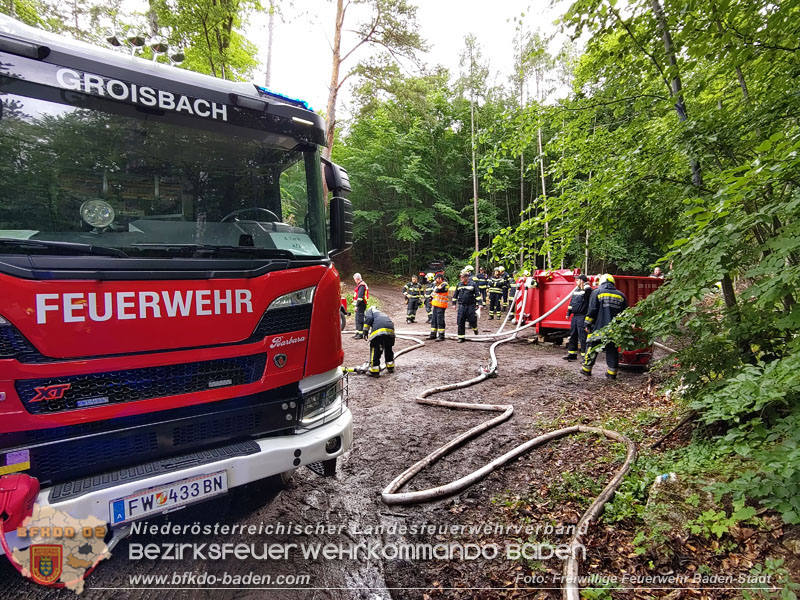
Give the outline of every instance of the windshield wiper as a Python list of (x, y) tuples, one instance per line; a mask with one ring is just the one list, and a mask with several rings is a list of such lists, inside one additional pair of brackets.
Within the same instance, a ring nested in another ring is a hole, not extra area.
[(128, 258), (129, 256), (123, 251), (116, 248), (65, 241), (33, 240), (29, 239), (9, 238), (0, 238), (0, 252), (4, 247), (22, 250), (40, 248), (54, 250), (58, 250), (62, 253), (73, 254), (87, 254)]
[(250, 256), (254, 256), (266, 258), (282, 258), (291, 259), (295, 256), (291, 251), (280, 249), (268, 248), (252, 246), (245, 246), (181, 243), (136, 243), (131, 245), (137, 249), (148, 250), (150, 249), (184, 251), (192, 251), (195, 257), (202, 256), (213, 257), (225, 252), (242, 253)]

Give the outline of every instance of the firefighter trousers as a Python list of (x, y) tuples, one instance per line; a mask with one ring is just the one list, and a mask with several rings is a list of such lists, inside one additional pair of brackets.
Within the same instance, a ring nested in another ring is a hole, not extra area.
[(380, 361), (382, 353), (385, 353), (385, 362), (387, 369), (391, 372), (394, 368), (394, 355), (393, 348), (395, 341), (395, 336), (391, 335), (380, 335), (370, 340), (370, 364), (369, 371), (373, 373), (380, 373)]
[(606, 354), (607, 375), (615, 378), (617, 374), (619, 363), (619, 349), (615, 343), (608, 343), (603, 345), (598, 333), (594, 331), (588, 335), (587, 340), (588, 345), (583, 364), (582, 369), (585, 373), (590, 374), (598, 355), (601, 351), (605, 350)]
[(495, 317), (500, 318), (502, 313), (501, 306), (502, 293), (496, 292), (489, 292), (489, 313), (490, 317)]
[(445, 308), (441, 307), (433, 306), (432, 309), (431, 334), (432, 337), (437, 334), (442, 339), (444, 339), (445, 333)]
[(426, 297), (424, 301), (424, 305), (427, 315), (427, 322), (429, 323), (431, 322), (432, 314), (432, 308), (431, 299), (430, 297)]
[(363, 329), (365, 317), (366, 307), (366, 302), (359, 302), (356, 304), (355, 317), (355, 329), (357, 333), (363, 333)]
[(464, 339), (465, 335), (466, 323), (468, 322), (474, 333), (478, 333), (477, 321), (478, 323), (476, 305), (474, 304), (458, 304), (457, 321), (457, 330), (459, 339)]
[(585, 315), (577, 315), (573, 314), (571, 318), (571, 324), (567, 347), (568, 355), (577, 356), (579, 344), (581, 353), (586, 354), (587, 338), (587, 334), (585, 330)]
[(419, 298), (413, 297), (415, 298), (408, 298), (407, 303), (407, 323), (414, 323), (417, 311), (419, 307)]

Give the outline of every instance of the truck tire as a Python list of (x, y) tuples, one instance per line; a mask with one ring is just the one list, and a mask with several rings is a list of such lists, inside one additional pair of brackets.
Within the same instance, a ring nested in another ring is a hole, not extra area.
[(277, 491), (285, 489), (288, 485), (297, 469), (290, 469), (290, 470), (271, 476), (265, 480), (268, 486), (274, 490)]
[(346, 327), (346, 316), (344, 311), (340, 309), (340, 318), (341, 330), (343, 331)]

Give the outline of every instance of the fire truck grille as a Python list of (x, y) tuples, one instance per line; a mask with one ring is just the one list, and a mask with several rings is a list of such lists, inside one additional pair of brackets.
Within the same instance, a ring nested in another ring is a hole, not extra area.
[(37, 351), (31, 343), (27, 341), (17, 329), (11, 326), (0, 326), (0, 359), (7, 358), (15, 358), (21, 362), (31, 363), (44, 362), (48, 360)]
[(305, 305), (285, 307), (265, 312), (249, 341), (256, 341), (275, 334), (292, 332), (309, 328), (311, 322), (312, 304), (305, 304)]
[(27, 411), (33, 414), (46, 414), (91, 407), (185, 394), (252, 383), (258, 381), (263, 375), (266, 363), (266, 354), (257, 354), (248, 356), (182, 364), (41, 379), (20, 380), (15, 383), (17, 392)]

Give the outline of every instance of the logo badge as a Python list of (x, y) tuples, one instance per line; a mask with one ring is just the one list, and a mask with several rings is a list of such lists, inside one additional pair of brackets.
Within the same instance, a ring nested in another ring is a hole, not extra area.
[(62, 565), (63, 549), (61, 545), (47, 545), (42, 544), (30, 546), (30, 557), (32, 569), (32, 576), (33, 580), (40, 584), (47, 585), (54, 583), (60, 578), (62, 571)]
[(67, 391), (71, 388), (71, 384), (56, 384), (54, 385), (35, 387), (36, 395), (29, 401), (32, 402), (58, 400), (62, 399)]
[(278, 354), (274, 356), (273, 361), (276, 367), (281, 368), (283, 368), (287, 362), (287, 356), (284, 354)]

